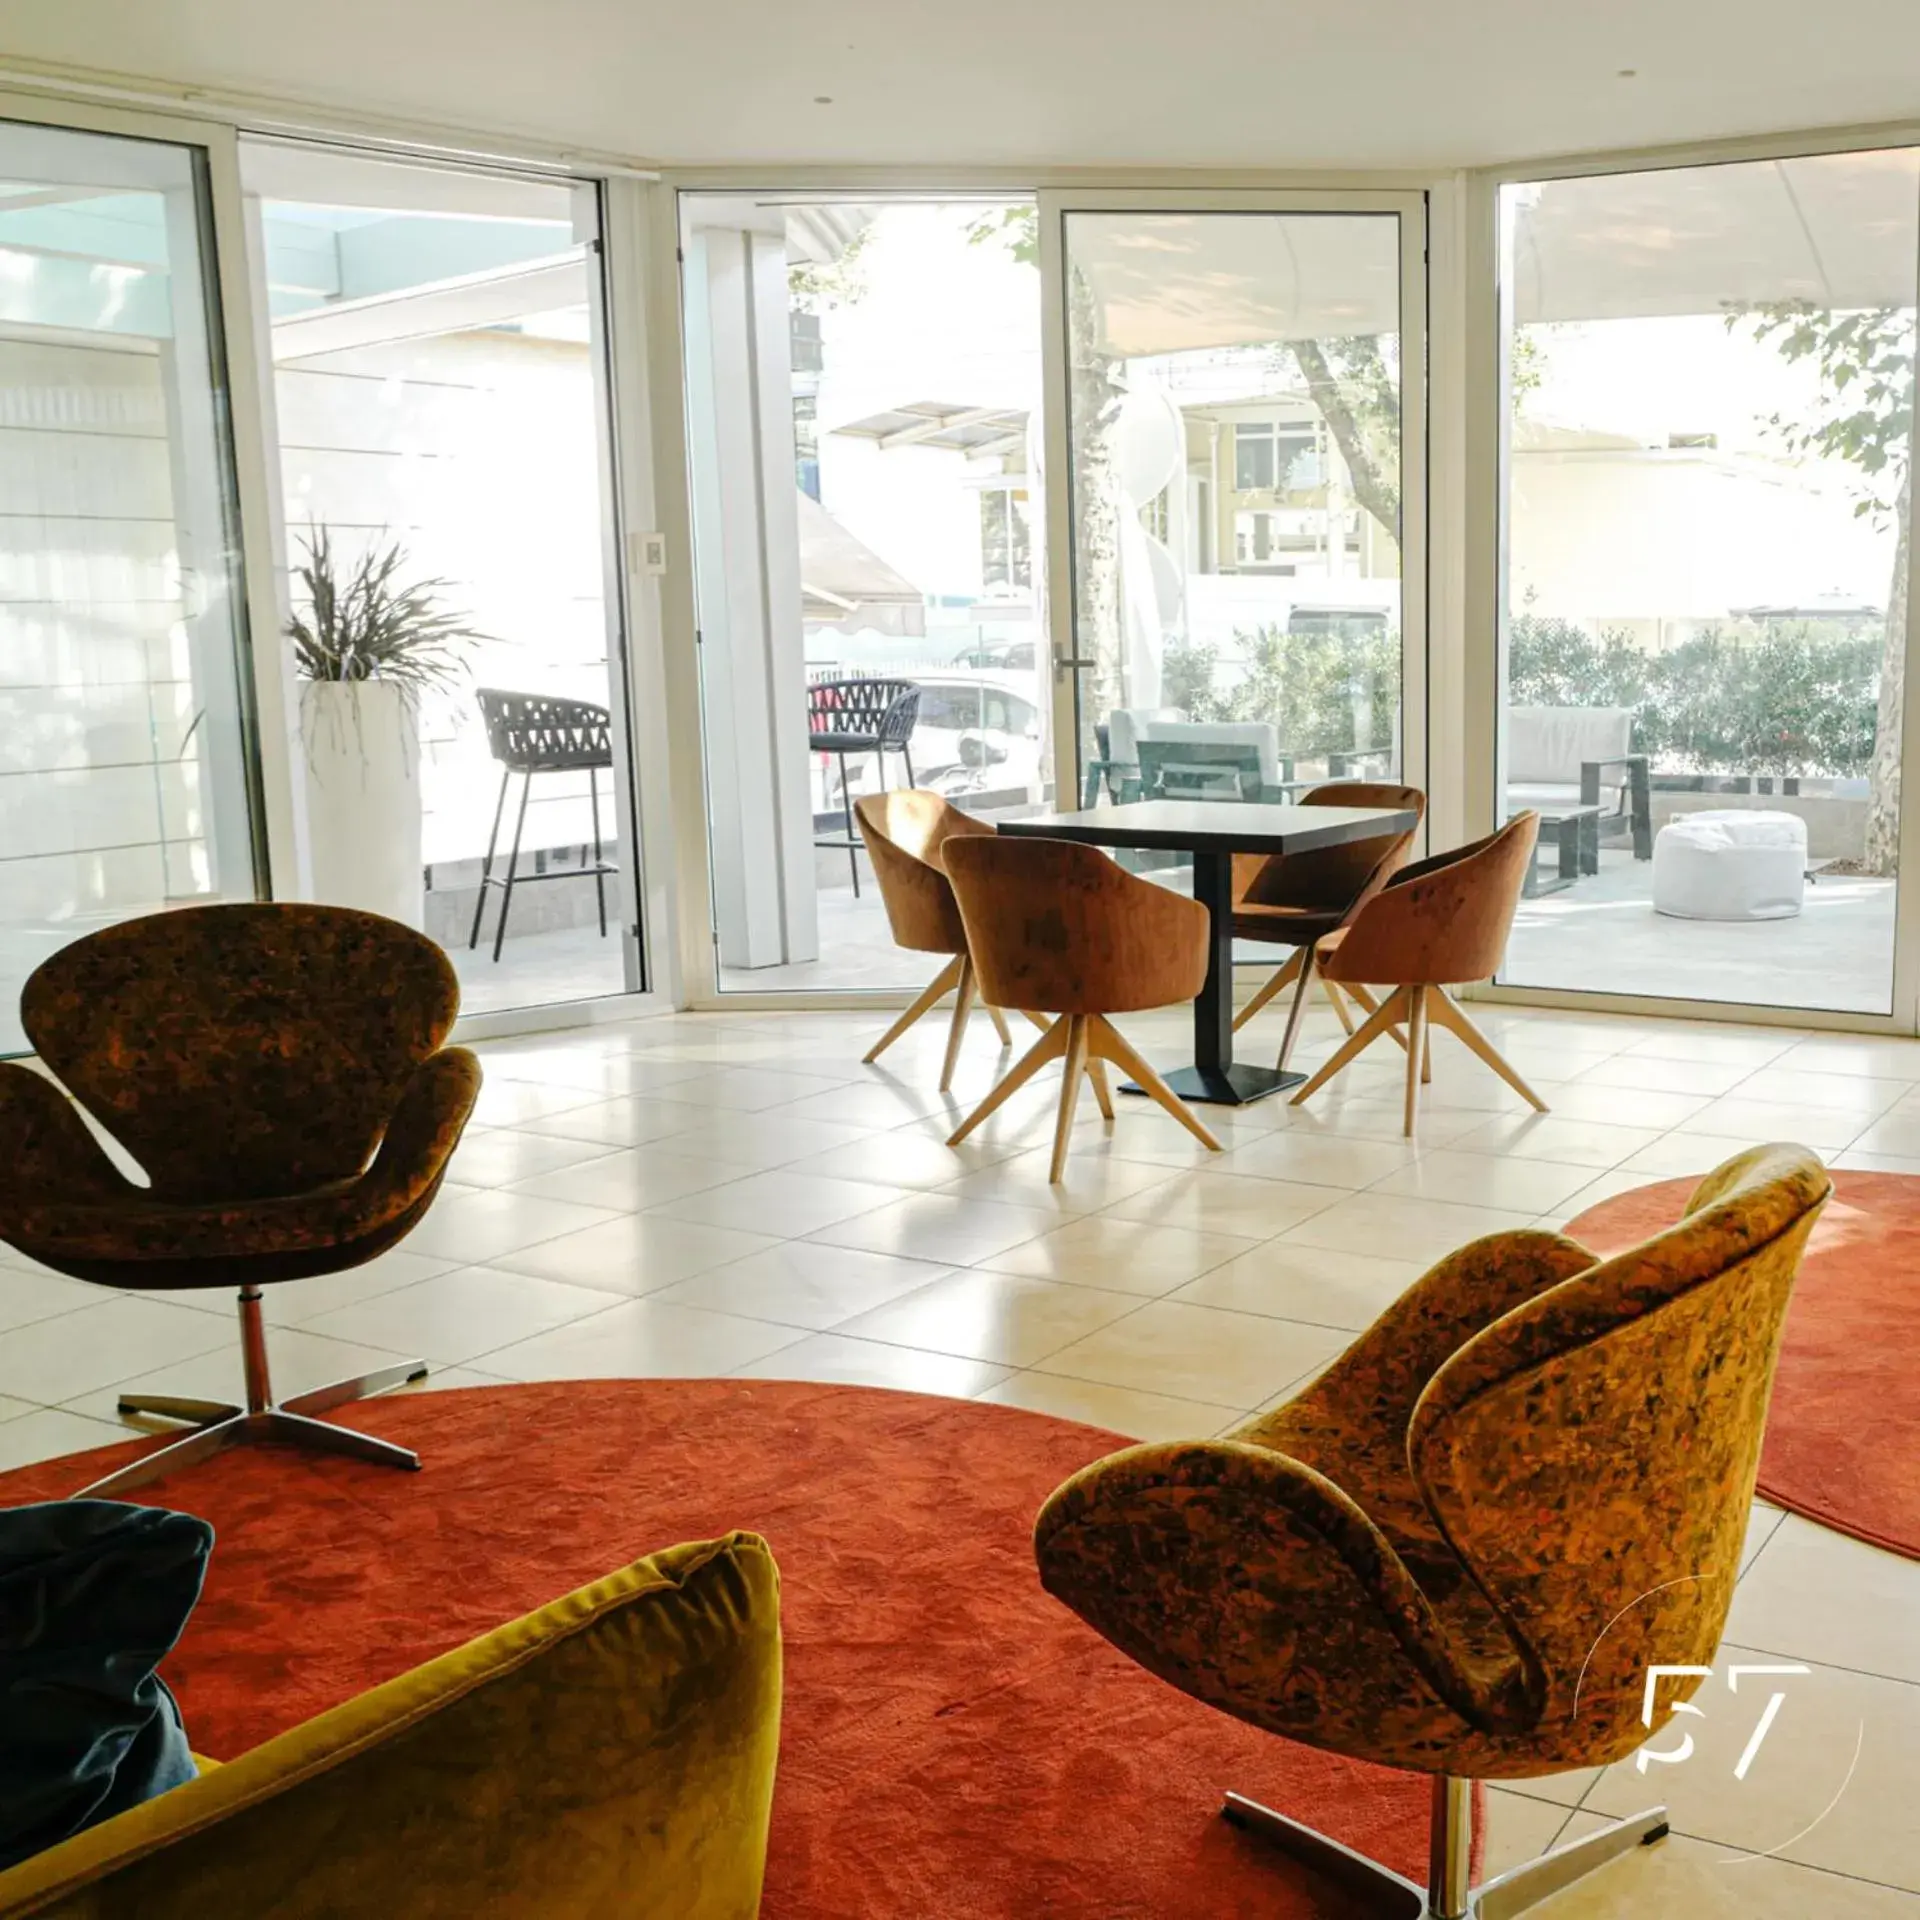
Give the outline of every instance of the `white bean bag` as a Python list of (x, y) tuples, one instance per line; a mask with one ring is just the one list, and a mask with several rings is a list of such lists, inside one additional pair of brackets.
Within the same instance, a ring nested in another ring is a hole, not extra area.
[(1707, 810), (1677, 816), (1658, 832), (1653, 853), (1652, 898), (1656, 912), (1676, 917), (1728, 921), (1773, 919), (1798, 915), (1802, 910), (1807, 851), (1806, 823), (1796, 815), (1775, 811)]

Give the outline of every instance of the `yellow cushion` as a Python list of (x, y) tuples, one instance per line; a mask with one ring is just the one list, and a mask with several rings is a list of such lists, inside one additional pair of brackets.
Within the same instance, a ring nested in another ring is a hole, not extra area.
[(206, 1920), (209, 1915), (306, 1920), (369, 1913), (388, 1919), (659, 1914), (682, 1920), (749, 1920), (758, 1907), (778, 1740), (781, 1661), (777, 1571), (763, 1539), (740, 1533), (666, 1549), (338, 1707), (196, 1779), (0, 1874), (0, 1917), (45, 1914), (68, 1920)]

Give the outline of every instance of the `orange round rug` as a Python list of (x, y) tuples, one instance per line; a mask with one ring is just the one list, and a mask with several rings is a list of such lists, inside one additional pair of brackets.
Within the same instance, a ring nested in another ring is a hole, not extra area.
[[(273, 1449), (230, 1451), (139, 1496), (204, 1516), (218, 1534), (204, 1596), (167, 1671), (197, 1749), (224, 1758), (665, 1544), (748, 1527), (768, 1536), (780, 1566), (787, 1670), (764, 1914), (767, 1920), (1030, 1920), (1037, 1915), (1106, 1920), (1314, 1920), (1348, 1910), (1300, 1869), (1216, 1818), (1222, 1788), (1247, 1792), (1412, 1876), (1424, 1878), (1428, 1782), (1274, 1739), (1190, 1700), (1127, 1662), (1039, 1589), (1029, 1542), (1033, 1513), (1061, 1478), (1125, 1441), (1099, 1430), (996, 1406), (858, 1388), (784, 1383), (652, 1380), (467, 1389), (368, 1402), (342, 1417), (419, 1450), (418, 1474)], [(0, 1504), (67, 1496), (145, 1442), (0, 1475)]]
[[(1759, 1474), (1759, 1493), (1773, 1503), (1879, 1547), (1920, 1560), (1920, 1234), (1920, 1177), (1839, 1170), (1833, 1176), (1836, 1191), (1816, 1226), (1790, 1304)], [(1677, 1221), (1697, 1181), (1680, 1178), (1616, 1196), (1581, 1214), (1564, 1231), (1603, 1255), (1621, 1250)]]

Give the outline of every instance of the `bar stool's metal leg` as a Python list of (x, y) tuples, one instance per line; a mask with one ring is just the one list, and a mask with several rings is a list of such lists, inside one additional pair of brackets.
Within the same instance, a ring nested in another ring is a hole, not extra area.
[(910, 743), (903, 743), (902, 750), (908, 787), (913, 788), (917, 783), (915, 777), (911, 758)]
[(850, 790), (845, 753), (841, 752), (837, 755), (841, 779), (843, 811), (854, 897), (858, 900), (860, 892), (854, 823), (851, 808)]
[(476, 948), (480, 936), (489, 881), (494, 860), (498, 834), (505, 806), (510, 770), (503, 767), (501, 783), (477, 896), (475, 916), (469, 944), (471, 949)]
[(517, 872), (517, 865), (533, 774), (529, 771), (523, 775), (523, 791), (516, 822), (516, 829), (506, 878), (504, 883), (502, 904), (496, 930), (493, 958), (496, 963), (500, 960)]
[(605, 939), (607, 932), (605, 877), (599, 870), (603, 862), (597, 799), (597, 769), (588, 767), (593, 845), (600, 936)]

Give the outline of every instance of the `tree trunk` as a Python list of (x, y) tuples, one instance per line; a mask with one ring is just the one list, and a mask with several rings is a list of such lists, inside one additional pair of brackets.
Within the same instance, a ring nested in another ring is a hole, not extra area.
[(1908, 630), (1912, 465), (1909, 459), (1896, 502), (1896, 550), (1888, 598), (1874, 749), (1870, 771), (1868, 816), (1863, 864), (1867, 873), (1894, 878), (1898, 871), (1903, 702)]
[(1082, 683), (1082, 704), (1087, 730), (1114, 707), (1126, 704), (1123, 624), (1121, 619), (1119, 540), (1121, 508), (1114, 439), (1123, 388), (1117, 376), (1117, 363), (1098, 349), (1099, 325), (1091, 289), (1076, 270), (1071, 280), (1071, 407), (1073, 467), (1070, 496), (1074, 521), (1075, 581), (1075, 654), (1095, 662), (1092, 686)]
[(1400, 539), (1400, 500), (1397, 482), (1383, 473), (1365, 431), (1350, 405), (1318, 341), (1303, 339), (1286, 343), (1317, 407), (1324, 417), (1349, 473), (1355, 498), (1398, 546)]

